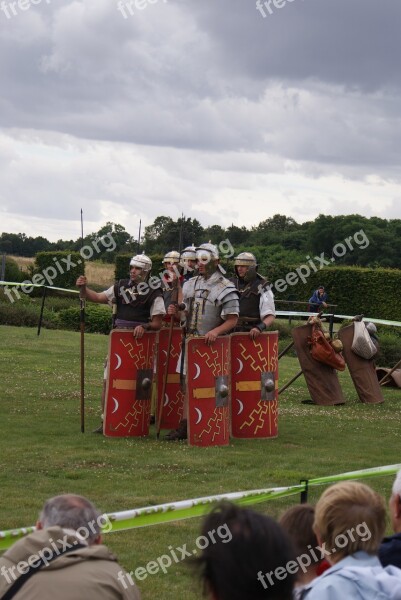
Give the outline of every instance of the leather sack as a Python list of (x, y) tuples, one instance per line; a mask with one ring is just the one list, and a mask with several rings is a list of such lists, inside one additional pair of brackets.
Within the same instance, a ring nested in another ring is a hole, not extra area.
[(362, 321), (355, 321), (354, 324), (354, 335), (352, 344), (351, 348), (354, 353), (363, 358), (369, 360), (376, 354), (378, 349), (374, 343), (364, 322)]
[(308, 341), (312, 357), (316, 360), (340, 371), (345, 371), (345, 360), (341, 353), (336, 353), (330, 343), (325, 337), (322, 331), (317, 327), (313, 325), (312, 335)]

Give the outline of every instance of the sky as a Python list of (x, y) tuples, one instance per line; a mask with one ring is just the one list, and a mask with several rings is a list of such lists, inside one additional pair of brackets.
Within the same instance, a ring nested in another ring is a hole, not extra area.
[(254, 226), (277, 213), (288, 215), (300, 223), (314, 219), (320, 214), (361, 214), (368, 217), (401, 218), (401, 68), (401, 2), (391, 0), (258, 0), (185, 0), (0, 0), (0, 231), (56, 240), (78, 239), (81, 231), (80, 213), (83, 209), (85, 235), (98, 229), (108, 221), (121, 224), (134, 237), (158, 216), (197, 218), (203, 226)]

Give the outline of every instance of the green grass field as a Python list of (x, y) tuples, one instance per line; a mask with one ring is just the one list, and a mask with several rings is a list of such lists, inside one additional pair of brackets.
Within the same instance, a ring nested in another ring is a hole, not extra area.
[[(107, 336), (86, 334), (86, 434), (80, 433), (79, 333), (43, 330), (39, 339), (34, 329), (0, 326), (1, 385), (0, 427), (0, 530), (33, 524), (45, 499), (56, 494), (70, 492), (86, 495), (103, 511), (111, 512), (220, 493), (299, 483), (301, 479), (401, 462), (398, 448), (401, 435), (401, 390), (384, 389), (386, 403), (376, 406), (360, 405), (347, 372), (339, 374), (348, 404), (336, 407), (322, 407), (301, 404), (309, 395), (302, 376), (280, 397), (279, 438), (272, 440), (234, 440), (225, 448), (194, 448), (182, 443), (157, 442), (153, 426), (148, 439), (112, 439), (90, 433), (99, 422), (103, 363), (107, 350)], [(200, 525), (199, 518), (110, 534), (104, 540), (127, 570), (133, 570), (183, 544), (193, 549)], [(167, 600), (180, 598), (199, 599), (202, 593), (186, 562), (171, 566), (167, 574), (148, 575), (139, 585), (144, 600), (158, 597)], [(299, 500), (298, 495), (257, 505), (256, 509), (275, 516)], [(287, 357), (280, 361), (280, 384), (299, 370), (298, 359)], [(387, 497), (391, 488), (392, 476), (367, 480), (369, 484)], [(309, 500), (314, 502), (323, 488), (313, 488)]]

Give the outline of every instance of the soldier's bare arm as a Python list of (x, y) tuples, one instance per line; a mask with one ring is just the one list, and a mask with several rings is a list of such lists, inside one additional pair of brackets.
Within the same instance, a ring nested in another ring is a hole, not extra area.
[(275, 315), (267, 315), (264, 319), (263, 318), (260, 325), (264, 326), (265, 327), (257, 326), (259, 327), (254, 327), (250, 330), (249, 335), (252, 339), (256, 339), (261, 333), (263, 331), (267, 328), (273, 323), (275, 319)]
[(217, 327), (208, 332), (205, 336), (205, 342), (209, 345), (213, 343), (219, 335), (222, 335), (229, 332), (236, 326), (238, 319), (238, 315), (234, 314), (229, 314), (223, 323)]
[(87, 287), (87, 278), (82, 275), (77, 278), (76, 285), (79, 287), (83, 288), (84, 297), (90, 301), (97, 303), (108, 304), (108, 300), (107, 295), (103, 292), (96, 292)]

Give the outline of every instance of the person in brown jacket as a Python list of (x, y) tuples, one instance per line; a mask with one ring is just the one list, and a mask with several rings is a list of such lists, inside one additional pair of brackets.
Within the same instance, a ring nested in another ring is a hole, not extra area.
[(107, 515), (101, 515), (89, 500), (81, 496), (66, 494), (49, 499), (44, 506), (36, 526), (36, 531), (18, 541), (0, 557), (0, 599), (29, 600), (85, 600), (93, 598), (97, 600), (140, 600), (140, 593), (135, 584), (127, 586), (122, 576), (124, 573), (115, 556), (101, 542), (101, 528), (106, 531), (112, 527)]

